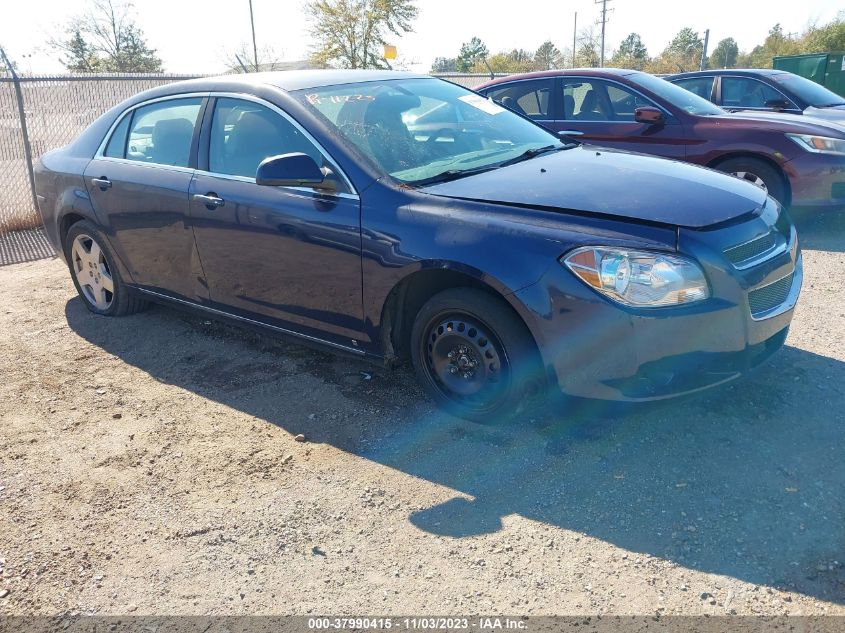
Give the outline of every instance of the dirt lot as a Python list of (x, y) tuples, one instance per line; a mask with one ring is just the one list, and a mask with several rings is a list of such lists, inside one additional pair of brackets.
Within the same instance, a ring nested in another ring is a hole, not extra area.
[(489, 429), (442, 416), (424, 399), (407, 370), (393, 373), (158, 307), (124, 320), (95, 317), (84, 309), (61, 262), (49, 260), (0, 268), (0, 364), (0, 613), (201, 614), (259, 613), (404, 614), (740, 613), (845, 614), (845, 290), (845, 223), (840, 219), (804, 229), (806, 285), (786, 348), (767, 365), (743, 381), (691, 400), (612, 417), (588, 406), (559, 421), (527, 421), (521, 428)]

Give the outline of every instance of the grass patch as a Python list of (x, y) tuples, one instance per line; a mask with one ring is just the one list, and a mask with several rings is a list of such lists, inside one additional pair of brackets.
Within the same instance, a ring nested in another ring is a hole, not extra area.
[(26, 212), (13, 212), (9, 214), (0, 213), (0, 235), (18, 231), (32, 230), (42, 226), (42, 220), (38, 212), (34, 211), (28, 211)]

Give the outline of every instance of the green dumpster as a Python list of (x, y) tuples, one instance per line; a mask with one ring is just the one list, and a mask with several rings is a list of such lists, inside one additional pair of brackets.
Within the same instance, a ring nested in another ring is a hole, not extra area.
[(810, 79), (824, 86), (841, 96), (845, 97), (845, 53), (838, 52), (834, 53), (821, 53), (787, 56), (781, 56), (773, 58), (773, 68), (790, 72)]

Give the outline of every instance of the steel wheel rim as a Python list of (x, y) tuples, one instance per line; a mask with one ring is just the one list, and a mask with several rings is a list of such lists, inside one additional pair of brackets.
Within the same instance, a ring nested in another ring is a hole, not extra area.
[(103, 250), (91, 236), (84, 234), (80, 234), (74, 239), (71, 249), (71, 261), (74, 274), (84, 297), (88, 302), (99, 310), (105, 311), (112, 305), (114, 298), (114, 280)]
[(426, 372), (441, 394), (451, 400), (478, 410), (491, 408), (505, 395), (510, 379), (510, 364), (500, 340), (490, 328), (478, 320), (463, 314), (451, 314), (433, 318), (426, 330), (426, 335), (422, 343), (422, 355)]
[(757, 186), (763, 190), (767, 192), (768, 190), (766, 185), (763, 179), (759, 176), (751, 172), (745, 171), (739, 171), (735, 172), (731, 172), (734, 176)]

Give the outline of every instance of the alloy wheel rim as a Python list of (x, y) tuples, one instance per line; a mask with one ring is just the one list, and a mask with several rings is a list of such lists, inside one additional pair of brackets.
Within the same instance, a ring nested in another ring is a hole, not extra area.
[(490, 408), (504, 392), (508, 382), (510, 366), (502, 345), (492, 330), (480, 322), (465, 315), (453, 315), (438, 317), (432, 321), (423, 344), (423, 352), (427, 372), (443, 395), (452, 400), (477, 409)]
[(71, 257), (74, 274), (84, 297), (88, 302), (99, 310), (105, 311), (111, 306), (114, 299), (114, 281), (103, 250), (91, 236), (84, 234), (80, 234), (74, 239), (71, 250)]
[(736, 177), (739, 178), (757, 186), (765, 191), (768, 191), (767, 187), (763, 179), (759, 176), (751, 172), (745, 171), (740, 171), (731, 173)]

